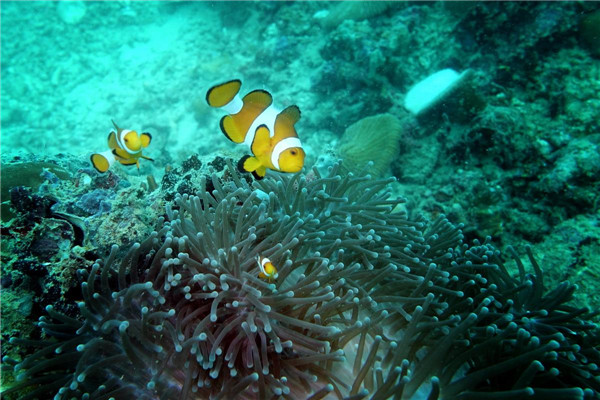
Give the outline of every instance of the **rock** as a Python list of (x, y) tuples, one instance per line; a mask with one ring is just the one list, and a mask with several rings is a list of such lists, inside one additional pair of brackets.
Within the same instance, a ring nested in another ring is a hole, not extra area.
[(60, 1), (57, 5), (57, 10), (58, 14), (62, 21), (66, 23), (71, 25), (78, 24), (84, 17), (86, 13), (86, 6), (84, 1)]

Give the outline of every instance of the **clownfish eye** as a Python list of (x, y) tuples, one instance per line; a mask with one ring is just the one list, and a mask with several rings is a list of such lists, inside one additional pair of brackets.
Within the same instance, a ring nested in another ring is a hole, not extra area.
[(294, 155), (298, 154), (297, 153), (297, 151), (295, 150), (291, 150), (291, 154)]

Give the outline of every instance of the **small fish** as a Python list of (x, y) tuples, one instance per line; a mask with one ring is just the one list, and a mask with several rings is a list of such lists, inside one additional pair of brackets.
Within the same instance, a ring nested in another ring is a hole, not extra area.
[(142, 149), (147, 147), (150, 144), (152, 137), (149, 133), (143, 133), (139, 135), (136, 131), (120, 129), (113, 120), (112, 122), (117, 132), (111, 131), (108, 136), (108, 145), (110, 149), (104, 152), (92, 154), (90, 158), (93, 166), (98, 172), (102, 173), (106, 172), (113, 163), (117, 161), (124, 165), (136, 165), (139, 169), (139, 159), (141, 158), (152, 161), (155, 161), (147, 156), (142, 155)]
[(265, 279), (271, 282), (278, 276), (276, 267), (272, 263), (267, 257), (258, 256), (257, 261), (260, 271), (258, 275), (260, 279)]
[(250, 172), (259, 180), (265, 176), (267, 168), (276, 171), (294, 173), (300, 171), (304, 164), (305, 153), (293, 125), (300, 119), (300, 109), (294, 105), (288, 107), (281, 111), (274, 107), (271, 94), (264, 90), (253, 90), (242, 98), (238, 94), (241, 87), (241, 81), (236, 79), (214, 86), (208, 90), (206, 97), (208, 104), (213, 107), (222, 109), (229, 114), (220, 119), (220, 127), (226, 137), (235, 143), (245, 143), (254, 156), (247, 155), (241, 158), (238, 163), (238, 167), (241, 171)]

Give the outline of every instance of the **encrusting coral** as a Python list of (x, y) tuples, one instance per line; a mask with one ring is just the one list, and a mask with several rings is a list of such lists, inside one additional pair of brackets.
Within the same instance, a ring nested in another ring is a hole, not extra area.
[(401, 124), (398, 118), (391, 114), (386, 113), (363, 118), (350, 126), (346, 129), (340, 141), (339, 153), (344, 162), (343, 167), (355, 173), (364, 170), (368, 162), (372, 162), (368, 172), (375, 178), (386, 176), (391, 164), (399, 154), (399, 143), (402, 130)]
[[(90, 271), (80, 270), (82, 293), (79, 318), (70, 317), (48, 305), (48, 315), (39, 321), (45, 340), (12, 339), (13, 343), (38, 349), (20, 362), (5, 358), (4, 365), (13, 365), (19, 381), (2, 395), (20, 394), (19, 398), (145, 399), (320, 398), (373, 399), (425, 397), (455, 399), (516, 398), (580, 398), (597, 396), (600, 391), (598, 372), (600, 338), (587, 310), (566, 305), (575, 287), (566, 283), (546, 294), (542, 271), (528, 251), (535, 275), (529, 275), (515, 253), (519, 274), (515, 279), (508, 274), (499, 252), (488, 243), (463, 244), (461, 231), (442, 217), (434, 221), (412, 220), (394, 209), (403, 199), (390, 199), (386, 187), (391, 180), (376, 180), (367, 175), (338, 175), (339, 165), (334, 166), (327, 176), (279, 175), (251, 184), (239, 178), (229, 161), (227, 181), (211, 177), (214, 188), (209, 194), (206, 180), (201, 181), (197, 196), (177, 195), (158, 231), (120, 257), (115, 245), (105, 263), (96, 262)], [(259, 278), (258, 256), (268, 257), (278, 268), (278, 276), (271, 282)]]
[(348, 19), (358, 20), (367, 19), (378, 15), (386, 11), (393, 3), (389, 1), (374, 1), (372, 2), (341, 2), (334, 5), (322, 21), (323, 25), (328, 28), (335, 28), (345, 20)]

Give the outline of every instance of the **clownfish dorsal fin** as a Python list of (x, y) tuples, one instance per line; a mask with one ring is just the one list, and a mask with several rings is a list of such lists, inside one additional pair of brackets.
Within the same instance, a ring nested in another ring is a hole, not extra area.
[(298, 107), (293, 105), (286, 108), (277, 115), (274, 128), (276, 136), (276, 140), (278, 141), (285, 138), (292, 137), (297, 137), (297, 135), (294, 128), (294, 124), (300, 119), (300, 111)]
[(114, 121), (114, 120), (111, 119), (111, 121), (117, 132), (117, 134), (120, 134), (121, 130)]
[(291, 105), (286, 108), (282, 111), (280, 113), (277, 118), (279, 119), (280, 118), (291, 125), (292, 126), (297, 122), (298, 122), (301, 116), (300, 109), (295, 105)]
[(271, 95), (267, 90), (255, 90), (250, 92), (243, 97), (243, 103), (248, 106), (260, 110), (259, 113), (261, 112), (271, 105), (273, 100)]
[(241, 87), (241, 82), (238, 78), (224, 83), (216, 85), (212, 87), (207, 91), (206, 98), (207, 103), (212, 107), (219, 108), (224, 106), (230, 102), (238, 93)]

